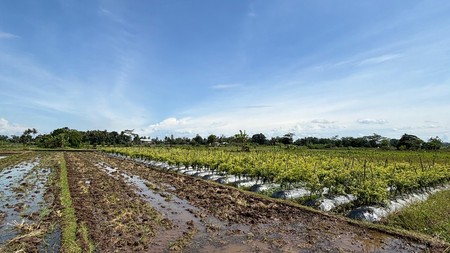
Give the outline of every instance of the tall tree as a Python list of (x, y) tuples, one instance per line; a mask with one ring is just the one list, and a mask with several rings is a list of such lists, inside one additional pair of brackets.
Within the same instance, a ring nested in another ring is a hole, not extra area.
[(212, 134), (208, 136), (207, 139), (207, 144), (211, 145), (216, 142), (217, 142), (218, 139), (216, 135)]
[(197, 145), (202, 145), (204, 144), (204, 140), (198, 133), (192, 140), (192, 144)]
[(254, 143), (258, 143), (256, 144), (262, 145), (266, 144), (267, 140), (266, 136), (264, 134), (260, 133), (258, 134), (254, 134), (251, 139), (251, 141)]
[(414, 135), (404, 134), (400, 139), (397, 144), (397, 148), (399, 149), (416, 150), (420, 149), (424, 141), (422, 140), (418, 137)]
[(284, 135), (281, 139), (281, 143), (285, 144), (286, 145), (292, 144), (293, 143), (293, 139), (294, 133), (288, 133)]

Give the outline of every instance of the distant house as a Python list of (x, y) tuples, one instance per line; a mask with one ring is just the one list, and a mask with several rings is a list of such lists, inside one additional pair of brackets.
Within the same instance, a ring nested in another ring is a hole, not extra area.
[(140, 139), (141, 143), (144, 145), (151, 145), (152, 144), (152, 140), (150, 139)]

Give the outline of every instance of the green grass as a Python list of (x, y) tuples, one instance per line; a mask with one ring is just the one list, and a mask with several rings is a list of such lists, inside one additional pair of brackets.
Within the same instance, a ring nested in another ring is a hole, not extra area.
[(66, 164), (63, 156), (60, 160), (60, 181), (61, 193), (60, 197), (62, 208), (63, 206), (62, 215), (62, 241), (61, 252), (82, 252), (81, 248), (78, 244), (76, 239), (77, 229), (77, 223), (74, 209), (72, 204), (71, 193), (70, 195)]
[(95, 246), (91, 239), (90, 241), (89, 234), (89, 232), (87, 227), (86, 224), (82, 223), (80, 227), (80, 231), (83, 241), (87, 244), (89, 249), (88, 251), (89, 253), (94, 252), (95, 252)]
[(450, 190), (434, 193), (427, 201), (415, 204), (387, 217), (386, 224), (392, 226), (420, 232), (426, 234), (427, 234), (445, 241), (450, 242)]

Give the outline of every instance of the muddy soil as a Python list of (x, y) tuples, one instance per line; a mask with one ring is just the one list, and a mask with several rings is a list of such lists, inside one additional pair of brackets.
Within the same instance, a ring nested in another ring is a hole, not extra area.
[(40, 156), (34, 153), (30, 156), (35, 158), (26, 162), (24, 161), (14, 166), (4, 168), (0, 173), (0, 252), (39, 252), (39, 248), (44, 249), (48, 243), (45, 239), (45, 235), (52, 230), (51, 227), (55, 222), (55, 217), (51, 216), (53, 201), (49, 202), (47, 198), (51, 192), (47, 179), (50, 173), (50, 168), (42, 165), (40, 161), (48, 161), (48, 157), (44, 156)]
[(130, 186), (126, 184), (123, 180), (113, 178), (106, 173), (95, 166), (93, 157), (87, 154), (73, 153), (66, 153), (65, 157), (67, 165), (69, 184), (70, 189), (79, 227), (86, 226), (89, 233), (88, 241), (80, 234), (78, 238), (84, 252), (89, 252), (91, 243), (98, 252), (141, 252), (150, 251), (149, 247), (150, 241), (159, 230), (164, 230), (173, 226), (169, 220), (162, 219), (158, 213), (146, 202), (139, 197)]
[[(154, 252), (166, 252), (173, 250), (188, 252), (427, 252), (442, 252), (447, 246), (442, 244), (425, 242), (409, 237), (385, 233), (349, 222), (344, 218), (331, 215), (322, 214), (281, 201), (273, 200), (240, 191), (231, 187), (227, 187), (191, 177), (150, 168), (134, 162), (110, 157), (100, 154), (69, 154), (67, 160), (79, 159), (87, 162), (77, 165), (78, 169), (90, 162), (97, 167), (90, 170), (90, 176), (102, 175), (103, 180), (119, 182), (114, 191), (133, 191), (139, 194), (140, 199), (150, 203), (161, 216), (171, 221), (172, 227), (162, 232), (152, 234), (145, 249)], [(72, 180), (79, 181), (84, 173), (72, 174)], [(85, 218), (94, 226), (98, 221), (91, 216)], [(86, 201), (81, 201), (78, 205), (82, 204), (86, 209)], [(104, 189), (103, 193), (107, 194), (109, 189)], [(134, 199), (138, 197), (130, 193)]]

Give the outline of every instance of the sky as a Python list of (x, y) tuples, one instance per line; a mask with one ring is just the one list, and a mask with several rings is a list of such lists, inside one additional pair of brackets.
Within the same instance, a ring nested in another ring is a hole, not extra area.
[(66, 127), (82, 130), (99, 130), (119, 131), (133, 128), (137, 134), (152, 137), (161, 137), (172, 134), (179, 137), (211, 134), (231, 136), (244, 129), (249, 135), (263, 133), (267, 136), (279, 136), (292, 132), (297, 137), (367, 136), (375, 133), (392, 138), (399, 138), (405, 133), (416, 135), (425, 140), (435, 136), (450, 142), (450, 1), (418, 0), (341, 1), (325, 0), (316, 1), (290, 0), (271, 1), (167, 0), (106, 1), (86, 0), (0, 1), (0, 135), (20, 135), (26, 128), (36, 128), (39, 133), (48, 133), (57, 128)]

